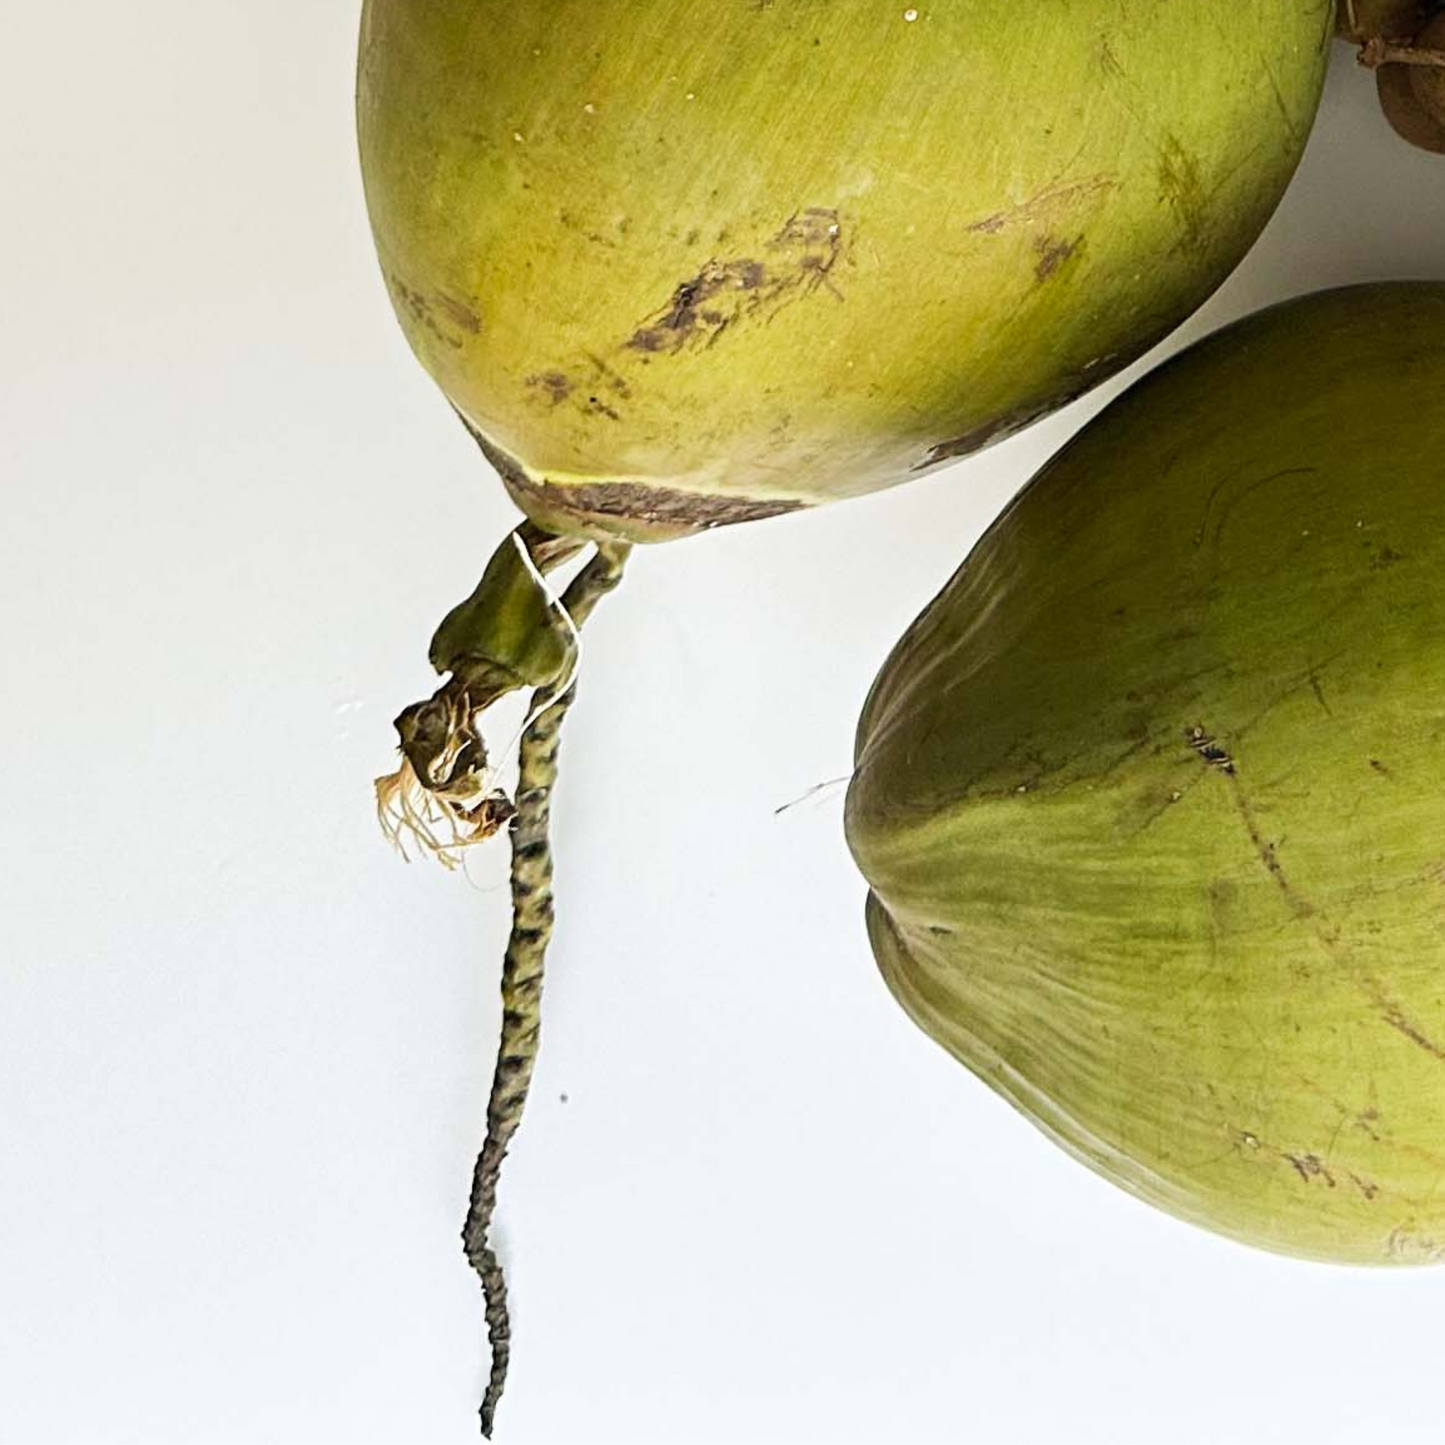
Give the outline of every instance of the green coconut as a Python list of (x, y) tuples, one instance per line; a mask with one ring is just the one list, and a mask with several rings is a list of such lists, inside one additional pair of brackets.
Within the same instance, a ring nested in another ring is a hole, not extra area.
[[(1334, 19), (1331, 0), (804, 0), (366, 0), (362, 18), (356, 107), (367, 209), (390, 299), (410, 344), (529, 519), (495, 554), (475, 593), (449, 615), (431, 646), (442, 689), (398, 718), (403, 763), (377, 786), (383, 825), (450, 861), (506, 826), (512, 839), (514, 925), (503, 977), (503, 1036), (464, 1240), (485, 1285), (494, 1367), (481, 1415), (490, 1429), (511, 1343), (501, 1271), (487, 1238), (501, 1160), (521, 1115), (536, 1049), (542, 969), (552, 910), (547, 820), (560, 722), (572, 695), (579, 623), (619, 576), (630, 546), (784, 512), (900, 482), (986, 445), (1103, 380), (1188, 316), (1239, 261), (1272, 213), (1299, 160), (1318, 102)], [(515, 795), (501, 791), (478, 721), (499, 696), (533, 690)], [(561, 596), (546, 580), (589, 540), (597, 551)]]
[(922, 1028), (1074, 1155), (1127, 1190), (1188, 1220), (1261, 1247), (1316, 1259), (1387, 1264), (1445, 1259), (1445, 407), (1445, 284), (1405, 283), (1344, 289), (1288, 303), (1215, 334), (1133, 387), (1035, 477), (901, 641), (879, 675), (862, 717), (847, 808), (848, 842), (870, 886), (867, 927), (884, 978)]
[(1047, 0), (548, 0), (367, 0), (362, 21), (357, 110), (367, 203), (391, 302), (418, 357), (485, 446), (521, 508), (547, 528), (650, 540), (877, 489), (974, 450), (1102, 381), (1191, 313), (1239, 261), (1272, 212), (1297, 163), (1315, 113), (1335, 19), (1331, 0)]

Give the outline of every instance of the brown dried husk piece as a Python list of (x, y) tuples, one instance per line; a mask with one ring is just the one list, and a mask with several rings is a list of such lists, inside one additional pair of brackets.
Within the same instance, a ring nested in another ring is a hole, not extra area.
[[(1412, 144), (1429, 151), (1445, 155), (1445, 12), (1441, 12), (1416, 35), (1410, 49), (1418, 52), (1423, 63), (1386, 62), (1377, 68), (1377, 86), (1382, 109), (1394, 130)], [(1428, 63), (1430, 52), (1438, 52), (1439, 63)]]

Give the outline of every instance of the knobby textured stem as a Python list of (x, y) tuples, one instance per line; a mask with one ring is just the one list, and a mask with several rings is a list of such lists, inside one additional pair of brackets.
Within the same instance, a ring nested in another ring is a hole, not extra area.
[[(468, 1211), (462, 1235), (466, 1256), (482, 1282), (491, 1355), (490, 1376), (480, 1410), (482, 1434), (490, 1439), (510, 1360), (511, 1333), (504, 1273), (489, 1238), (502, 1162), (520, 1123), (534, 1071), (539, 1041), (544, 960), (553, 925), (553, 864), (549, 833), (552, 788), (556, 781), (560, 727), (575, 697), (575, 685), (569, 681), (555, 698), (540, 688), (533, 698), (534, 719), (523, 732), (519, 747), (519, 777), (511, 822), (513, 922), (503, 966), (501, 1036), (488, 1106), (485, 1140), (475, 1166)], [(562, 603), (579, 628), (602, 597), (618, 585), (630, 547), (604, 542), (563, 595)]]

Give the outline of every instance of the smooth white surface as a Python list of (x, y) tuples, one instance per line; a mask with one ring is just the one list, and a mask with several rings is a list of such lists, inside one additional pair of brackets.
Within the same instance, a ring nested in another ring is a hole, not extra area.
[[(456, 1239), (491, 1063), (506, 907), (500, 849), (477, 868), (479, 887), (392, 856), (373, 828), (369, 779), (390, 762), (392, 713), (430, 688), (425, 643), (513, 515), (394, 328), (369, 247), (350, 130), (354, 4), (79, 4), (11, 7), (0, 52), (3, 535), (0, 702), (8, 762), (0, 824), (4, 911), (0, 1022), (0, 1440), (7, 1445), (302, 1445), (472, 1441), (484, 1359), (479, 1295)], [(982, 457), (888, 495), (644, 553), (589, 630), (582, 696), (568, 726), (557, 820), (561, 906), (538, 1087), (504, 1180), (500, 1225), (515, 1301), (516, 1348), (501, 1445), (848, 1445), (862, 1441), (1220, 1445), (1435, 1439), (1445, 1272), (1374, 1274), (1295, 1264), (1220, 1241), (1149, 1210), (1070, 1161), (907, 1024), (874, 975), (836, 789), (777, 816), (778, 806), (847, 771), (857, 707), (886, 650), (1014, 490), (1120, 383)], [(1445, 274), (1445, 162), (1394, 143), (1343, 48), (1305, 168), (1257, 252), (1170, 347), (1272, 299), (1349, 279)]]

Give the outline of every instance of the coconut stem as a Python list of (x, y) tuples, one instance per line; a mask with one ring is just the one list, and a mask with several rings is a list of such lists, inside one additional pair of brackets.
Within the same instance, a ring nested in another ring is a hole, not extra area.
[(466, 848), (487, 841), (512, 816), (512, 804), (499, 787), (477, 723), (497, 700), (522, 688), (563, 690), (577, 659), (576, 623), (552, 594), (543, 577), (588, 545), (582, 539), (552, 534), (527, 521), (508, 536), (492, 556), (474, 593), (448, 613), (433, 637), (428, 655), (437, 671), (451, 676), (430, 698), (406, 708), (396, 719), (402, 761), (396, 772), (376, 780), (378, 816), (384, 831), (405, 856), (409, 842), (449, 867), (460, 866)]
[(1414, 66), (1445, 68), (1445, 50), (1408, 44), (1396, 44), (1382, 38), (1375, 38), (1368, 41), (1362, 46), (1359, 56), (1360, 65), (1370, 69), (1377, 69), (1384, 65), (1400, 64)]
[[(502, 1163), (523, 1113), (537, 1057), (545, 953), (553, 927), (552, 858), (549, 831), (551, 796), (556, 780), (560, 727), (576, 693), (570, 678), (555, 698), (543, 687), (533, 695), (534, 719), (523, 732), (519, 747), (520, 772), (511, 824), (513, 923), (503, 965), (501, 1035), (488, 1106), (486, 1134), (474, 1171), (469, 1208), (462, 1235), (466, 1256), (481, 1279), (492, 1359), (489, 1380), (480, 1409), (482, 1434), (489, 1439), (509, 1367), (511, 1334), (504, 1271), (488, 1239)], [(562, 605), (580, 628), (599, 600), (618, 584), (630, 548), (625, 544), (604, 542), (563, 595)]]

